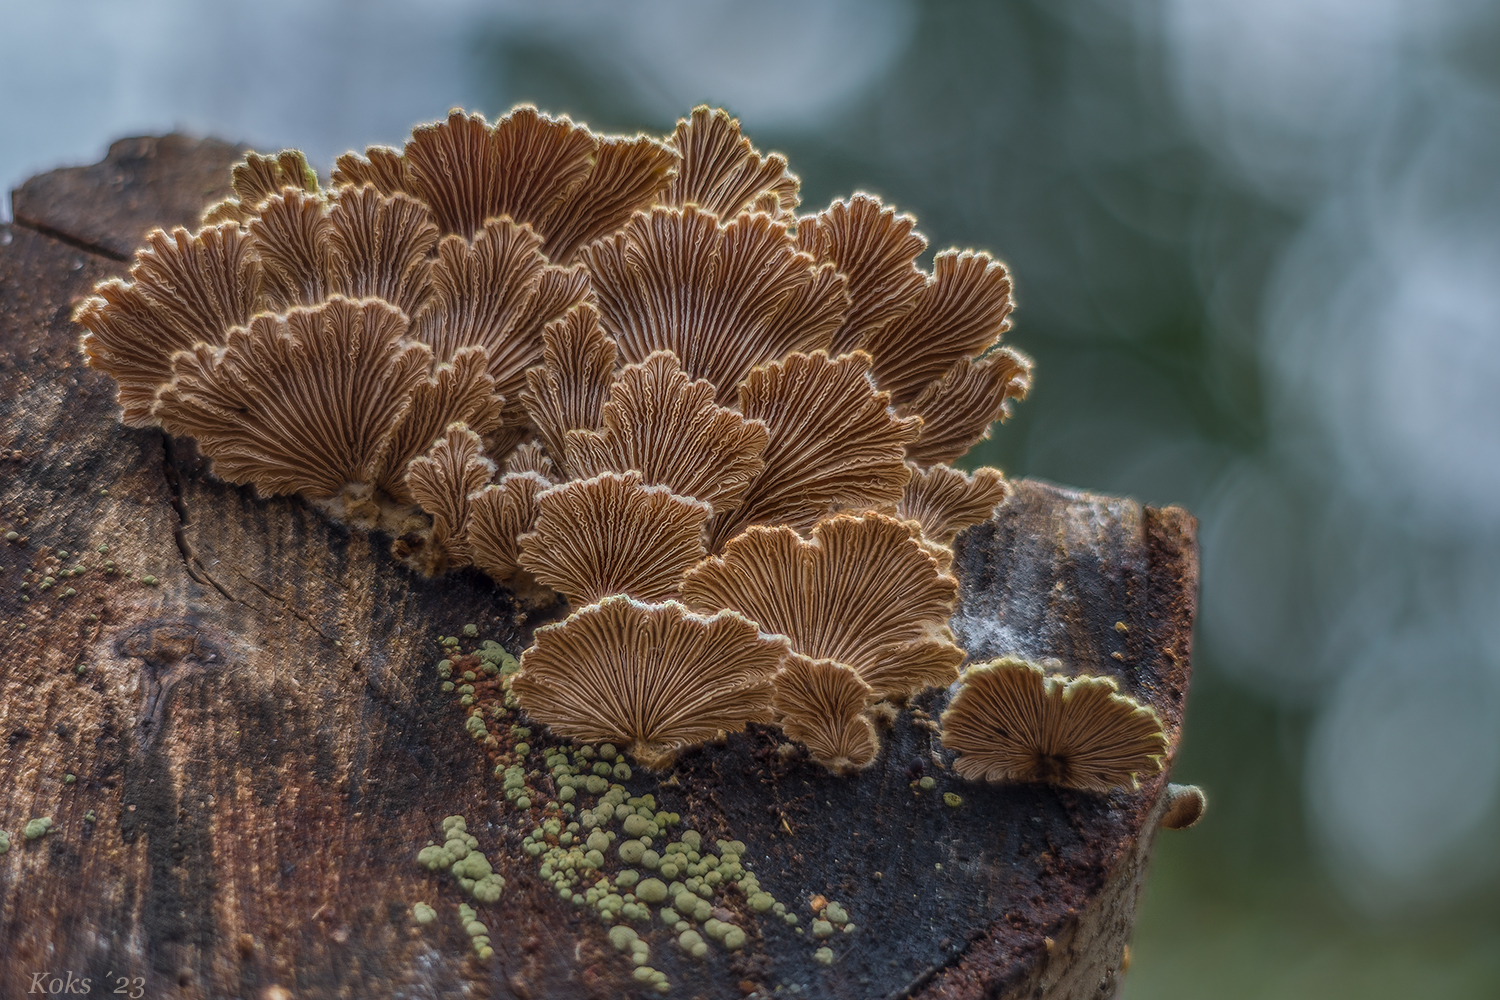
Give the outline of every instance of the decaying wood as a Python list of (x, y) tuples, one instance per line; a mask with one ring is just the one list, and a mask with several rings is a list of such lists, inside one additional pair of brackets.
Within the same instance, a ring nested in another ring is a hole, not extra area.
[[(471, 623), (515, 652), (561, 608), (524, 605), (474, 572), (425, 581), (392, 561), (387, 538), (339, 529), (297, 500), (261, 498), (211, 479), (189, 444), (117, 424), (110, 380), (82, 365), (69, 313), (97, 280), (115, 274), (149, 225), (186, 223), (225, 191), (233, 147), (169, 137), (118, 142), (103, 164), (36, 177), (15, 196), (16, 225), (0, 229), (0, 526), (18, 537), (0, 544), (0, 825), (13, 840), (0, 862), (0, 996), (24, 996), (37, 972), (82, 978), (141, 977), (146, 997), (621, 997), (640, 989), (594, 919), (552, 894), (519, 844), (533, 824), (505, 803), (482, 750), (464, 734), (462, 712), (436, 686), (437, 638)], [(714, 998), (792, 990), (815, 997), (1100, 998), (1113, 995), (1167, 784), (1165, 773), (1109, 797), (1032, 787), (989, 788), (957, 781), (931, 728), (945, 695), (928, 694), (899, 715), (876, 764), (855, 778), (832, 778), (765, 728), (684, 756), (670, 775), (632, 780), (709, 837), (743, 840), (761, 884), (810, 922), (806, 899), (817, 892), (844, 903), (858, 929), (839, 938), (831, 967), (813, 961), (815, 943), (780, 922), (744, 916), (751, 942), (739, 955), (687, 959), (660, 927), (651, 931), (652, 964), (670, 976), (673, 996)], [(1110, 675), (1162, 714), (1175, 749), (1187, 683), (1197, 573), (1192, 520), (1185, 513), (1024, 482), (994, 519), (959, 536), (955, 566), (964, 586), (954, 629), (974, 659), (1010, 652), (1058, 657)], [(461, 897), (451, 879), (419, 870), (412, 858), (451, 813), (461, 813), (508, 884), (498, 904), (481, 908), (497, 955), (480, 962), (452, 914)], [(441, 919), (419, 930), (410, 914), (417, 900), (437, 906)], [(29, 842), (20, 835), (29, 818), (52, 816), (53, 831)], [(931, 793), (912, 787), (922, 773), (939, 779)], [(961, 806), (944, 806), (941, 791), (961, 793)]]

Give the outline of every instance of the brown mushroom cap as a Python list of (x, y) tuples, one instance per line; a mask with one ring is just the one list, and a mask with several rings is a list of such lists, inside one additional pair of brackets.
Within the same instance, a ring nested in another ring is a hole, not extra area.
[(442, 556), (432, 568), (436, 571), (468, 565), (471, 561), (466, 538), (472, 495), (484, 490), (496, 471), (495, 464), (485, 457), (480, 436), (463, 423), (455, 421), (433, 444), (427, 453), (411, 461), (406, 470), (405, 477), (410, 495), (434, 520), (430, 540), (432, 548)]
[(193, 436), (221, 479), (237, 483), (253, 483), (263, 495), (299, 492), (311, 499), (331, 498), (350, 484), (370, 483), (389, 447), (389, 436), (432, 365), (429, 347), (405, 340), (406, 319), (396, 308), (374, 299), (356, 303), (336, 296), (315, 307), (294, 310), (285, 316), (259, 315), (245, 328), (232, 331), (221, 349), (200, 344), (175, 356), (172, 381), (158, 395), (154, 413), (169, 433)]
[(730, 611), (701, 617), (678, 603), (650, 604), (615, 595), (577, 611), (563, 622), (537, 629), (534, 644), (523, 655), (511, 688), (527, 713), (560, 735), (587, 742), (607, 741), (622, 745), (645, 767), (666, 767), (681, 747), (708, 741), (722, 732), (741, 731), (747, 723), (771, 721), (771, 681), (785, 650), (783, 641), (762, 635), (755, 624)]
[(783, 359), (789, 353), (827, 347), (849, 300), (831, 264), (818, 269), (807, 254), (799, 252), (784, 225), (764, 214), (740, 214), (721, 226), (715, 215), (690, 204), (681, 208), (658, 208), (634, 216), (624, 229), (581, 250), (579, 256), (590, 272), (603, 328), (618, 343), (625, 362), (641, 362), (658, 349), (672, 351), (690, 376), (714, 383), (720, 404), (732, 404), (739, 382), (756, 366)]
[(599, 327), (597, 310), (586, 302), (544, 328), (542, 363), (526, 372), (527, 387), (520, 394), (532, 424), (540, 435), (554, 461), (562, 461), (565, 453), (565, 436), (569, 430), (592, 430), (601, 426), (603, 405), (608, 395), (618, 361), (618, 347)]
[(223, 345), (231, 328), (244, 325), (256, 311), (260, 266), (239, 226), (232, 222), (204, 228), (193, 235), (178, 227), (168, 234), (158, 229), (146, 235), (146, 245), (136, 252), (129, 283), (113, 278), (102, 283), (77, 309), (73, 319), (88, 330), (81, 343), (90, 363), (116, 380), (123, 424), (137, 428), (155, 425), (151, 410), (157, 390), (172, 377), (172, 355), (200, 344)]
[(804, 744), (818, 761), (836, 774), (846, 775), (854, 773), (871, 763), (879, 750), (879, 740), (873, 724), (863, 711), (873, 691), (854, 670), (834, 660), (813, 658), (791, 652), (774, 678), (773, 706), (787, 737)]
[(504, 469), (507, 474), (512, 473), (533, 472), (554, 485), (561, 480), (557, 468), (543, 448), (535, 442), (527, 441), (516, 447), (506, 459)]
[(607, 472), (639, 471), (645, 484), (668, 486), (673, 493), (702, 500), (720, 516), (737, 505), (754, 477), (762, 471), (761, 453), (769, 440), (766, 425), (714, 404), (715, 391), (711, 382), (690, 380), (670, 351), (655, 352), (642, 363), (626, 366), (617, 375), (601, 414), (601, 429), (570, 431), (565, 436), (565, 465), (572, 476), (587, 477)]
[(512, 582), (525, 573), (519, 562), (519, 537), (533, 529), (537, 514), (537, 497), (554, 485), (535, 472), (512, 472), (502, 477), (498, 484), (489, 486), (470, 499), (467, 538), (469, 553), (474, 565), (502, 583)]
[(330, 241), (329, 284), (333, 291), (351, 298), (379, 297), (403, 310), (409, 317), (417, 315), (431, 293), (429, 257), (440, 235), (424, 205), (404, 195), (384, 196), (371, 185), (357, 188), (345, 188), (332, 195), (328, 216), (328, 237)]
[(829, 352), (838, 355), (861, 347), (870, 334), (911, 309), (927, 282), (927, 276), (916, 264), (928, 243), (915, 229), (915, 220), (907, 214), (898, 215), (874, 196), (857, 192), (847, 201), (836, 201), (823, 212), (797, 220), (797, 244), (819, 261), (831, 261), (846, 278), (851, 299), (850, 308), (834, 337)]
[(333, 177), (337, 185), (373, 184), (383, 193), (404, 192), (427, 204), (443, 233), (472, 238), (488, 220), (503, 216), (532, 227), (544, 237), (548, 259), (566, 264), (577, 247), (616, 229), (636, 210), (649, 206), (670, 183), (679, 156), (661, 141), (642, 136), (601, 138), (566, 118), (555, 119), (522, 105), (491, 127), (481, 115), (452, 112), (446, 121), (416, 128), (403, 151), (371, 146), (363, 157), (351, 153), (339, 158)]
[(895, 417), (888, 408), (888, 395), (875, 389), (868, 376), (872, 359), (860, 351), (832, 360), (822, 351), (810, 355), (796, 354), (752, 371), (739, 392), (739, 410), (745, 418), (763, 420), (769, 429), (769, 440), (761, 456), (765, 469), (751, 482), (738, 509), (713, 522), (710, 549), (715, 549), (750, 524), (786, 524), (803, 531), (830, 511), (868, 509), (896, 502), (911, 474), (903, 460), (904, 450), (920, 432), (919, 420)]
[(1137, 786), (1137, 775), (1158, 773), (1169, 745), (1156, 711), (1118, 693), (1118, 685), (1111, 677), (1051, 675), (1041, 666), (1017, 658), (1007, 657), (966, 669), (957, 694), (942, 717), (942, 743), (960, 754), (953, 766), (962, 777), (992, 781), (1037, 782), (1097, 792)]
[(567, 595), (575, 605), (591, 604), (613, 594), (626, 594), (644, 601), (657, 601), (678, 595), (683, 574), (703, 557), (703, 528), (712, 510), (699, 500), (675, 495), (666, 487), (644, 485), (639, 472), (610, 473), (553, 487), (537, 498), (538, 510), (534, 531), (521, 537), (519, 563), (539, 581)]
[(287, 187), (263, 201), (247, 223), (252, 249), (262, 265), (262, 295), (271, 308), (283, 312), (297, 306), (312, 306), (329, 297), (332, 245), (327, 203), (321, 193)]
[(452, 423), (461, 422), (481, 437), (492, 434), (500, 425), (503, 399), (496, 393), (494, 380), (488, 373), (488, 353), (481, 347), (469, 347), (459, 351), (449, 364), (440, 364), (434, 373), (421, 381), (413, 388), (408, 406), (398, 421), (377, 466), (374, 482), (398, 503), (413, 503), (404, 478), (408, 462), (431, 446), (432, 442)]
[(911, 308), (870, 333), (860, 346), (874, 357), (873, 374), (877, 384), (890, 393), (897, 405), (914, 401), (930, 384), (943, 377), (955, 363), (977, 357), (992, 348), (1009, 327), (1008, 315), (1012, 308), (1011, 281), (1005, 266), (982, 253), (949, 250), (936, 255), (933, 277), (917, 295)]
[(722, 110), (701, 106), (694, 109), (689, 118), (679, 120), (671, 141), (683, 160), (675, 177), (660, 203), (673, 206), (696, 205), (725, 219), (747, 210), (761, 211), (788, 222), (799, 202), (797, 177), (789, 171), (786, 159), (778, 153), (762, 157), (740, 131), (739, 122)]
[(231, 170), (232, 197), (207, 209), (203, 217), (203, 225), (211, 226), (230, 221), (243, 224), (253, 216), (261, 203), (286, 187), (316, 193), (320, 190), (316, 173), (299, 150), (289, 149), (270, 155), (251, 152)]
[(989, 520), (995, 507), (1009, 496), (1011, 491), (1000, 470), (983, 466), (970, 475), (945, 465), (936, 465), (926, 470), (915, 467), (897, 506), (897, 517), (918, 521), (925, 537), (942, 545), (950, 545), (963, 528)]
[(1024, 398), (1029, 389), (1032, 364), (1028, 358), (1008, 347), (993, 351), (980, 360), (956, 362), (944, 377), (926, 387), (915, 400), (897, 409), (901, 414), (918, 416), (923, 419), (922, 432), (917, 441), (907, 448), (907, 459), (920, 466), (954, 461), (980, 441), (988, 438), (991, 424), (1008, 416), (1012, 399)]
[(720, 556), (709, 558), (689, 572), (682, 586), (683, 599), (690, 606), (705, 610), (732, 608), (758, 623), (764, 631), (788, 636), (793, 650), (815, 659), (833, 659), (852, 668), (874, 689), (875, 697), (900, 696), (953, 681), (964, 652), (953, 644), (945, 626), (958, 592), (956, 580), (940, 573), (935, 562), (903, 521), (877, 514), (836, 516), (817, 523), (806, 541), (788, 527), (753, 527), (731, 541)]

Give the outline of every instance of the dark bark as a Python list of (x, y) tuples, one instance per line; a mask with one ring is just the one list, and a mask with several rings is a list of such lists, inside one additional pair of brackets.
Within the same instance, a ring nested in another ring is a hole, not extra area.
[[(105, 163), (43, 175), (16, 192), (14, 225), (0, 232), (0, 529), (19, 536), (0, 545), (0, 826), (13, 840), (0, 862), (0, 996), (24, 996), (37, 972), (88, 978), (105, 994), (105, 975), (141, 977), (148, 997), (357, 997), (616, 997), (639, 990), (598, 922), (550, 892), (519, 845), (534, 823), (505, 802), (484, 750), (463, 733), (463, 712), (436, 685), (437, 639), (471, 623), (516, 653), (560, 608), (527, 606), (472, 572), (425, 581), (391, 559), (388, 538), (340, 529), (296, 499), (263, 499), (212, 479), (188, 443), (118, 425), (110, 380), (82, 364), (70, 310), (98, 279), (115, 274), (150, 224), (187, 224), (226, 188), (233, 147), (172, 137), (117, 142)], [(740, 915), (751, 941), (740, 955), (686, 959), (658, 925), (645, 935), (676, 996), (715, 998), (796, 985), (815, 997), (1106, 997), (1114, 994), (1156, 823), (1165, 804), (1166, 774), (1107, 797), (1035, 787), (988, 788), (955, 779), (932, 729), (907, 709), (885, 733), (882, 757), (856, 779), (831, 778), (764, 728), (684, 756), (670, 775), (632, 777), (631, 794), (651, 793), (707, 837), (743, 840), (760, 883), (811, 924), (805, 901), (817, 892), (844, 903), (858, 929), (833, 941), (834, 965), (813, 962), (814, 942), (776, 920)], [(1185, 512), (1024, 482), (995, 519), (960, 536), (955, 564), (964, 588), (954, 627), (974, 659), (1016, 650), (1111, 674), (1163, 716), (1176, 749), (1187, 682), (1197, 576), (1193, 521)], [(508, 885), (498, 904), (480, 908), (497, 954), (480, 962), (451, 914), (462, 897), (452, 880), (419, 870), (412, 859), (450, 813), (461, 813)], [(410, 915), (417, 900), (437, 906), (439, 921), (418, 931)], [(41, 815), (54, 818), (52, 833), (26, 842), (20, 830)], [(945, 696), (934, 692), (912, 705), (935, 719)], [(930, 793), (912, 787), (919, 772), (938, 779)]]

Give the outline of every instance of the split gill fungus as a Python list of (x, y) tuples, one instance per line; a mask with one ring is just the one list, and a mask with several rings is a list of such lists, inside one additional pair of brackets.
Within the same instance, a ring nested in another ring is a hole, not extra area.
[[(912, 219), (864, 193), (798, 217), (798, 181), (781, 155), (761, 155), (725, 112), (698, 107), (668, 137), (605, 135), (522, 106), (495, 123), (459, 111), (414, 131), (403, 149), (376, 147), (339, 157), (326, 187), (299, 151), (249, 155), (233, 170), (232, 197), (206, 211), (201, 229), (150, 232), (124, 280), (105, 280), (75, 312), (87, 362), (115, 379), (122, 423), (192, 438), (217, 477), (267, 496), (297, 495), (344, 525), (391, 534), (394, 555), (428, 577), (469, 567), (520, 593), (558, 592), (572, 604), (569, 618), (538, 630), (509, 684), (523, 710), (564, 738), (620, 743), (645, 767), (667, 767), (680, 750), (754, 723), (776, 724), (834, 773), (854, 773), (875, 758), (890, 702), (957, 681), (964, 655), (946, 626), (956, 598), (951, 545), (960, 529), (987, 519), (1009, 490), (998, 469), (950, 469), (1030, 388), (1031, 362), (1002, 342), (1012, 305), (1009, 271), (985, 252), (943, 250), (923, 269), (927, 243)], [(1128, 784), (1154, 752), (1145, 711), (1092, 678), (1035, 680), (1019, 666), (970, 669), (947, 716), (960, 774), (1099, 789)]]

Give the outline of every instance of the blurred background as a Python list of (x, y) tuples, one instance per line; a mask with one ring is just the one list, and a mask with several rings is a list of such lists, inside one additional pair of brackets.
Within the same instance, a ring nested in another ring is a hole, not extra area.
[(1128, 998), (1500, 997), (1500, 241), (1500, 4), (1449, 0), (945, 0), (557, 0), (544, 4), (466, 0), (273, 0), (234, 5), (148, 0), (0, 0), (6, 40), (0, 67), (0, 183), (9, 189), (39, 170), (98, 160), (115, 137), (180, 129), (272, 149), (298, 145), (325, 171), (339, 152), (373, 143), (399, 144), (411, 126), (460, 105), (496, 116), (522, 100), (611, 131), (664, 131), (701, 101), (728, 107), (760, 147), (788, 153), (809, 211), (862, 188), (916, 215), (932, 245), (988, 248), (1012, 266), (1020, 300), (1011, 341), (1038, 361), (1034, 393), (968, 462), (1190, 509), (1200, 518), (1204, 584), (1187, 733), (1176, 777), (1208, 788), (1211, 810), (1197, 829), (1161, 836), (1136, 935)]

